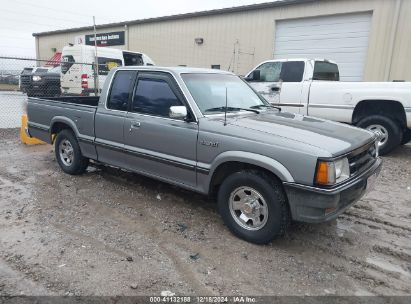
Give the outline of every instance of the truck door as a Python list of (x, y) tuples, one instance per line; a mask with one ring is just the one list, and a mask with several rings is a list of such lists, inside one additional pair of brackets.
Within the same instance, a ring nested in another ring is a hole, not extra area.
[(132, 169), (150, 175), (174, 181), (192, 187), (196, 186), (196, 151), (198, 131), (198, 124), (178, 119), (173, 119), (169, 117), (170, 106), (187, 106), (185, 99), (173, 77), (169, 73), (153, 72), (139, 72), (131, 108), (126, 118), (124, 130), (125, 148), (128, 153), (127, 159)]
[(295, 113), (301, 113), (304, 106), (301, 102), (303, 87), (303, 83), (304, 69), (305, 65), (304, 61), (278, 61), (274, 62), (266, 62), (256, 69), (259, 73), (259, 77), (256, 79), (249, 79), (252, 86), (268, 101), (274, 105), (279, 106), (285, 111)]
[(131, 99), (131, 94), (136, 77), (138, 71), (118, 71), (113, 77), (110, 91), (107, 97), (102, 96), (100, 102), (105, 104), (99, 104), (95, 119), (95, 126), (96, 148), (99, 161), (115, 166), (127, 168), (127, 163), (124, 152), (124, 124), (127, 116), (128, 106)]

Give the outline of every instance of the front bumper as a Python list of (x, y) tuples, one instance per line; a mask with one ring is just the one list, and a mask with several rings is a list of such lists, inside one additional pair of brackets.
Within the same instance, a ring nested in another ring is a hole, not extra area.
[(330, 221), (335, 219), (363, 197), (369, 190), (369, 179), (374, 179), (380, 174), (382, 166), (382, 159), (377, 159), (373, 166), (352, 180), (342, 185), (335, 188), (327, 189), (320, 188), (292, 183), (284, 183), (285, 190), (287, 195), (293, 220), (302, 222), (315, 223)]

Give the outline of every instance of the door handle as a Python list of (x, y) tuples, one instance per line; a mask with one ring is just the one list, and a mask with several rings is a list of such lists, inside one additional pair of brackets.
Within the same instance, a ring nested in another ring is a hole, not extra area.
[(271, 91), (276, 92), (280, 92), (281, 88), (282, 87), (276, 86), (272, 86), (271, 89)]
[(130, 134), (133, 130), (134, 129), (139, 129), (141, 127), (141, 123), (139, 122), (132, 122), (129, 130)]

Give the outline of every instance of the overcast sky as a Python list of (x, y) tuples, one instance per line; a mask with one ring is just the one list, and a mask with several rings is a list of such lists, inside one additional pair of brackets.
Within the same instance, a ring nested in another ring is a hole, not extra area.
[(71, 0), (67, 1), (49, 0), (1, 0), (0, 33), (0, 56), (14, 56), (35, 57), (34, 39), (31, 33), (92, 25), (92, 16), (96, 15), (96, 23), (99, 24), (163, 16), (191, 12), (207, 10), (266, 2), (270, 0), (259, 1), (255, 0), (161, 0), (114, 0), (109, 1), (97, 0)]

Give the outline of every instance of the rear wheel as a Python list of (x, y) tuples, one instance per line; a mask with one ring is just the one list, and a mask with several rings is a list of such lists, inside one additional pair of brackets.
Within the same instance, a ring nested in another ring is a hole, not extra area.
[(372, 115), (361, 120), (357, 125), (358, 127), (366, 129), (370, 131), (378, 132), (382, 135), (381, 140), (379, 144), (380, 151), (380, 155), (385, 155), (389, 153), (393, 150), (400, 145), (403, 139), (403, 133), (398, 123), (391, 118), (379, 115)]
[(285, 195), (281, 185), (281, 183), (261, 172), (255, 171), (241, 171), (233, 174), (224, 180), (218, 192), (218, 204), (220, 213), (225, 223), (232, 232), (237, 236), (249, 242), (257, 244), (266, 244), (279, 237), (283, 236), (289, 223), (289, 213)]
[(72, 175), (79, 175), (83, 174), (86, 170), (89, 164), (89, 160), (83, 156), (81, 152), (80, 147), (76, 138), (72, 131), (66, 129), (61, 131), (57, 136), (55, 143), (55, 153), (57, 161), (62, 170), (66, 173)]

